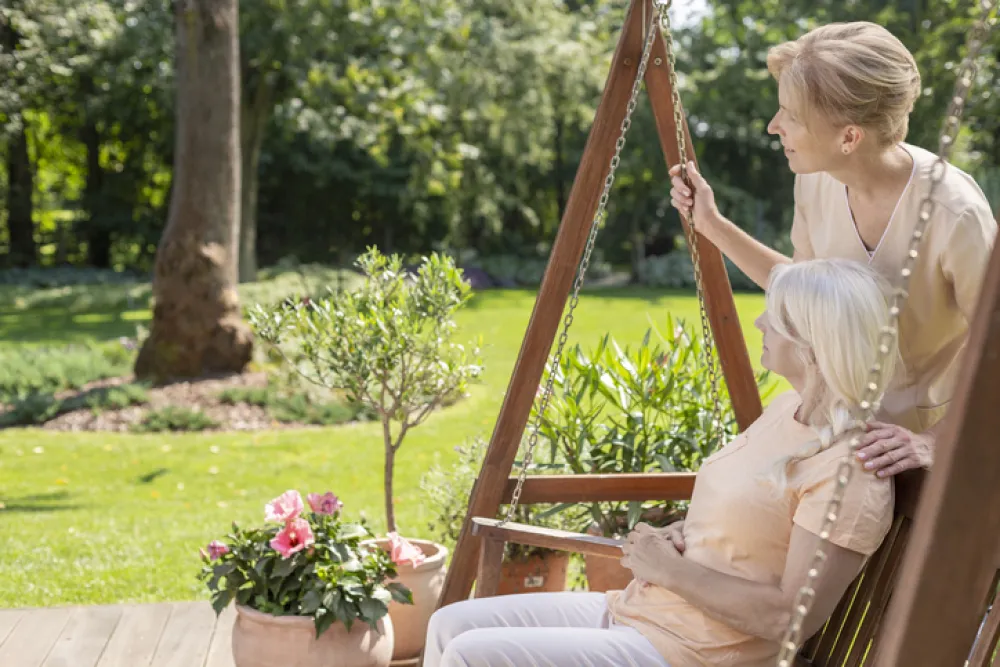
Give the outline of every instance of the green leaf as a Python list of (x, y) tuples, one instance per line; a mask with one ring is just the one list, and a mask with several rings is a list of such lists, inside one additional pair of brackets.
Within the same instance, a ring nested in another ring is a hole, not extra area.
[(225, 590), (212, 597), (212, 606), (218, 616), (219, 616), (233, 599), (234, 595), (232, 590)]
[(391, 582), (386, 587), (390, 593), (393, 600), (401, 604), (413, 604), (412, 592), (404, 585), (398, 582)]
[(271, 577), (282, 578), (286, 577), (292, 573), (298, 563), (297, 554), (287, 558), (283, 558), (277, 561), (273, 569)]
[(372, 598), (365, 598), (360, 601), (359, 606), (362, 619), (371, 625), (373, 625), (388, 612), (388, 603)]
[(628, 504), (628, 529), (632, 530), (641, 519), (642, 509), (642, 503), (639, 501), (630, 501)]
[(304, 615), (311, 615), (317, 611), (322, 603), (322, 598), (320, 594), (315, 588), (306, 592), (302, 597), (300, 604), (300, 612)]

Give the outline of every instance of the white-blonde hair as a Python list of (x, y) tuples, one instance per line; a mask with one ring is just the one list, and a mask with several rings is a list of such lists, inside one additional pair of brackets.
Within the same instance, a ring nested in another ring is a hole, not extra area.
[(807, 118), (817, 112), (830, 122), (839, 125), (856, 125), (871, 132), (880, 148), (886, 148), (904, 140), (908, 131), (908, 119), (921, 88), (921, 77), (914, 57), (901, 41), (883, 27), (870, 22), (859, 21), (846, 23), (834, 23), (814, 29), (795, 40), (783, 43), (771, 48), (767, 56), (767, 68), (774, 78), (789, 85), (791, 94), (799, 101)]
[[(790, 466), (825, 450), (863, 424), (862, 401), (870, 380), (870, 371), (880, 356), (880, 336), (889, 323), (891, 289), (887, 281), (871, 268), (852, 260), (829, 258), (777, 265), (771, 273), (766, 296), (766, 302), (769, 324), (776, 333), (792, 342), (806, 371), (806, 389), (803, 393), (811, 399), (809, 405), (802, 405), (798, 416), (816, 430), (818, 438), (778, 462), (775, 472), (779, 486), (784, 487)], [(892, 378), (897, 365), (898, 347), (892, 343), (881, 369), (883, 381), (874, 402), (876, 408), (881, 399), (886, 385)]]

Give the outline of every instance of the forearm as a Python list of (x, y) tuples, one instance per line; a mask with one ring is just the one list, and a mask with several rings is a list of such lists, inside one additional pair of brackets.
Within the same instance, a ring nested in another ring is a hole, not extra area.
[(771, 271), (776, 264), (789, 263), (793, 260), (755, 239), (731, 221), (720, 215), (719, 221), (707, 231), (707, 238), (742, 271), (762, 289), (766, 289)]
[(680, 596), (709, 616), (739, 631), (772, 641), (780, 641), (789, 620), (793, 599), (778, 586), (756, 582), (725, 574), (685, 559), (672, 563), (672, 573), (655, 582)]

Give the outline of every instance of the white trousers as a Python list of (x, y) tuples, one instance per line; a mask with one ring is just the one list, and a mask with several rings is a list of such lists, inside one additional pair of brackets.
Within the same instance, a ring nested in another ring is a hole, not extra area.
[(431, 617), (422, 667), (577, 667), (613, 665), (627, 667), (670, 667), (664, 659), (641, 633), (627, 626), (611, 624), (603, 593), (562, 592), (512, 595), (462, 601), (440, 609)]

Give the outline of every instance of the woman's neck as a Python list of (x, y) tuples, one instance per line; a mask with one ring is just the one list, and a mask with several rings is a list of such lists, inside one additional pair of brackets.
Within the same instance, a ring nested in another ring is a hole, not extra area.
[(790, 377), (786, 378), (800, 397), (801, 403), (794, 416), (797, 421), (808, 426), (814, 425), (814, 418), (827, 397), (826, 388), (818, 373), (812, 373), (799, 377)]
[(827, 173), (847, 186), (848, 191), (856, 197), (867, 200), (880, 198), (887, 191), (894, 191), (909, 180), (913, 165), (913, 159), (907, 150), (898, 144), (887, 150), (859, 151), (844, 158), (842, 162)]

